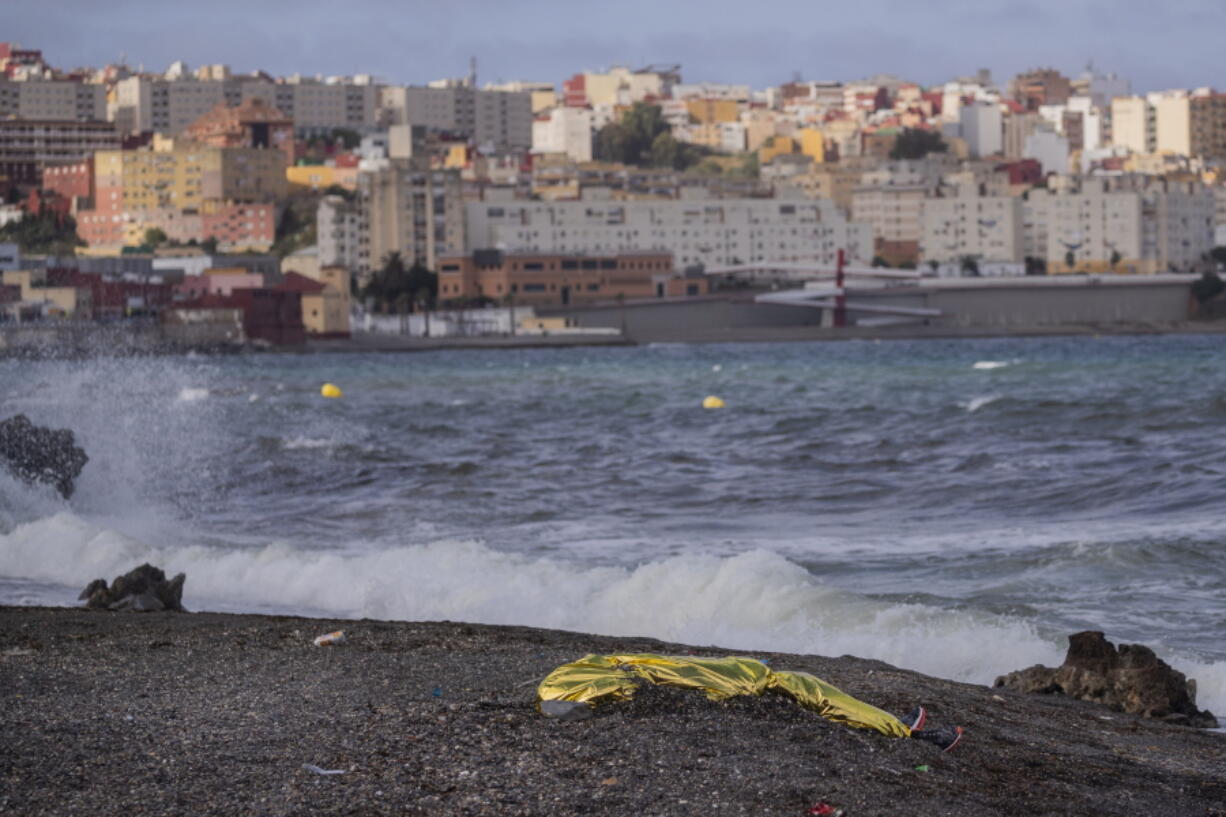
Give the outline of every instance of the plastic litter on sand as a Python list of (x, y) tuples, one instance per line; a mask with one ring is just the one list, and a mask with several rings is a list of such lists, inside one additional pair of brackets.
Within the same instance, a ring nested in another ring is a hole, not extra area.
[(336, 645), (346, 642), (346, 637), (344, 631), (337, 630), (317, 637), (313, 640), (314, 646), (325, 646)]
[(327, 776), (344, 774), (345, 770), (335, 769), (325, 769), (313, 764), (303, 764), (302, 768), (310, 772), (320, 775)]

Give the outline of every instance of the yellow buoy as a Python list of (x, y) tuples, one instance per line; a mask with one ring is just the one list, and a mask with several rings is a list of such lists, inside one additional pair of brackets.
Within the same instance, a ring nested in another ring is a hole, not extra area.
[(703, 409), (716, 409), (725, 407), (725, 401), (719, 397), (711, 395), (705, 398), (702, 403)]
[(343, 393), (341, 389), (332, 383), (325, 383), (321, 388), (320, 392), (323, 397), (328, 398), (339, 398), (343, 396)]

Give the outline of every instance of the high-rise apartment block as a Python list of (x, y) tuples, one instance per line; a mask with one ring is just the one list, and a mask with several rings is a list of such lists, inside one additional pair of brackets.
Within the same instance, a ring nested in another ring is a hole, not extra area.
[(17, 185), (34, 186), (41, 182), (43, 166), (85, 160), (96, 151), (119, 148), (120, 136), (110, 122), (101, 121), (41, 120), (11, 119), (0, 117), (0, 176)]
[(959, 117), (961, 128), (961, 137), (966, 141), (971, 157), (977, 158), (999, 154), (1003, 152), (1003, 120), (999, 103), (984, 101), (975, 101), (970, 104), (961, 106)]
[(1046, 258), (1049, 272), (1116, 272), (1148, 274), (1171, 271), (1190, 271), (1213, 246), (1215, 200), (1212, 192), (1197, 182), (1182, 182), (1146, 176), (1123, 176), (1100, 179), (1090, 177), (1062, 191), (1035, 190), (1027, 194), (1025, 217), (1027, 228), (1037, 234), (1032, 246)]
[(480, 90), (461, 80), (438, 83), (429, 87), (409, 86), (384, 87), (380, 93), (380, 118), (385, 125), (413, 125), (458, 134), (474, 141), (479, 146), (488, 146), (497, 152), (526, 151), (532, 149), (533, 131), (532, 96), (530, 92), (516, 92)]
[(285, 157), (280, 150), (261, 148), (213, 147), (198, 144), (166, 142), (155, 149), (99, 151), (95, 156), (95, 208), (79, 211), (78, 234), (95, 251), (112, 251), (144, 243), (145, 232), (154, 226), (164, 231), (171, 240), (185, 242), (216, 238), (222, 247), (266, 250), (275, 237), (276, 201), (286, 194)]
[(433, 269), (440, 255), (462, 254), (465, 250), (464, 231), (465, 227), (459, 171), (426, 169), (418, 162), (405, 159), (391, 159), (378, 167), (359, 172), (356, 195), (348, 200), (338, 196), (325, 197), (316, 213), (321, 266), (344, 266), (351, 270), (359, 281), (366, 281), (373, 270), (380, 268), (390, 253), (399, 252), (407, 265), (417, 261)]
[(1018, 102), (1028, 111), (1037, 111), (1042, 105), (1064, 104), (1071, 97), (1071, 81), (1053, 68), (1031, 70), (1018, 75), (1009, 83), (1008, 96)]
[(839, 249), (846, 250), (849, 262), (867, 264), (872, 258), (872, 229), (867, 225), (847, 221), (831, 201), (800, 199), (687, 199), (663, 201), (561, 201), (557, 202), (509, 201), (470, 202), (467, 206), (468, 247), (477, 249), (494, 247), (537, 252), (597, 254), (645, 250), (670, 252), (679, 268), (694, 265), (716, 266), (775, 261), (808, 261), (834, 265)]
[(968, 257), (990, 262), (1013, 262), (1022, 259), (1024, 237), (1022, 203), (1018, 197), (981, 195), (975, 186), (965, 186), (947, 192), (941, 197), (928, 198), (923, 204), (920, 252), (924, 261), (949, 262)]
[(115, 99), (111, 109), (111, 117), (121, 132), (155, 132), (177, 134), (220, 104), (237, 107), (247, 100), (257, 99), (288, 117), (298, 131), (327, 131), (339, 128), (359, 130), (373, 128), (376, 123), (377, 86), (370, 84), (291, 79), (274, 81), (262, 76), (245, 76), (203, 80), (189, 77), (172, 79), (137, 76), (117, 81), (115, 88)]
[(106, 90), (104, 86), (72, 80), (34, 79), (23, 81), (12, 81), (0, 75), (0, 119), (10, 117), (33, 120), (60, 121), (106, 121)]

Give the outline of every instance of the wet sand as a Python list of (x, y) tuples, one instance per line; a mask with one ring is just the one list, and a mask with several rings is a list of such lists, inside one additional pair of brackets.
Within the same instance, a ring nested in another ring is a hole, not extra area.
[[(819, 801), (846, 810), (847, 817), (914, 815), (1226, 815), (1226, 735), (1165, 725), (1058, 698), (1017, 694), (928, 677), (865, 659), (754, 653), (775, 667), (813, 672), (861, 699), (898, 713), (924, 702), (933, 724), (957, 722), (968, 730), (964, 743), (948, 754), (920, 741), (894, 739), (829, 723), (777, 696), (712, 703), (696, 693), (645, 686), (633, 702), (604, 707), (588, 721), (568, 723), (544, 719), (534, 708), (535, 685), (552, 668), (590, 652), (745, 654), (726, 650), (526, 628), (435, 622), (338, 621), (249, 615), (104, 613), (73, 609), (0, 607), (0, 814), (246, 815), (365, 814), (484, 815), (805, 815)], [(312, 638), (338, 628), (349, 634), (342, 646), (314, 647)], [(322, 776), (303, 764), (343, 773)]]

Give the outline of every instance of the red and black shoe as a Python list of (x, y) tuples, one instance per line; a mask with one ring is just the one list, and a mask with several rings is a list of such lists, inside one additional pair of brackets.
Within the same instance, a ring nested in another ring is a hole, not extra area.
[(927, 719), (927, 715), (925, 707), (921, 706), (917, 706), (904, 716), (900, 716), (899, 720), (913, 732), (922, 729)]
[(961, 742), (964, 732), (961, 726), (946, 726), (932, 729), (912, 731), (911, 737), (935, 744), (943, 751), (950, 751)]

